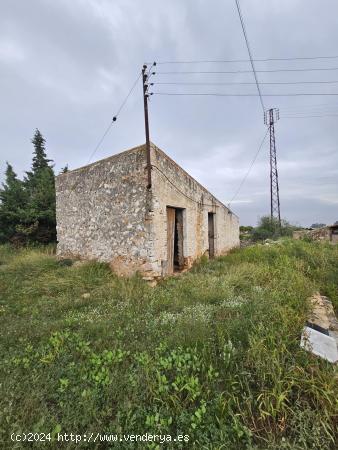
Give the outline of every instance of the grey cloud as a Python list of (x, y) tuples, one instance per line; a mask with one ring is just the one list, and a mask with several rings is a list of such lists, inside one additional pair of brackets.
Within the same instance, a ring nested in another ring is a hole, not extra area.
[[(20, 175), (29, 167), (32, 151), (30, 140), (35, 127), (40, 128), (47, 140), (48, 154), (54, 159), (57, 170), (67, 163), (74, 168), (86, 163), (92, 151), (135, 79), (144, 61), (211, 59), (247, 59), (247, 53), (234, 2), (193, 0), (162, 2), (151, 0), (77, 0), (71, 1), (32, 0), (28, 2), (4, 0), (0, 6), (0, 34), (1, 154), (0, 169), (3, 174), (5, 160), (9, 160)], [(150, 104), (151, 139), (223, 201), (228, 202), (234, 195), (251, 162), (265, 131), (258, 98), (206, 97), (170, 97), (153, 95)], [(266, 107), (280, 107), (281, 119), (276, 126), (282, 215), (292, 221), (307, 225), (315, 221), (332, 222), (338, 219), (338, 186), (337, 117), (287, 119), (282, 116), (308, 114), (338, 113), (338, 97), (264, 97)], [(338, 4), (332, 0), (325, 2), (292, 0), (242, 0), (241, 4), (253, 52), (257, 58), (323, 55), (336, 55)], [(266, 142), (246, 182), (232, 205), (244, 224), (255, 223), (257, 217), (269, 212), (269, 187), (268, 142)], [(101, 158), (144, 142), (141, 88), (139, 84), (94, 159)], [(325, 79), (338, 80), (338, 72), (259, 73), (260, 81), (311, 81)], [(153, 91), (176, 92), (239, 92), (256, 93), (255, 86), (180, 86), (154, 85)], [(153, 81), (253, 81), (252, 74), (224, 75), (155, 75)], [(316, 85), (278, 86), (261, 84), (263, 93), (284, 92), (338, 92), (338, 85)], [(256, 63), (257, 69), (289, 67), (338, 67), (338, 59), (329, 61), (311, 61)], [(203, 70), (232, 70), (250, 68), (247, 63), (226, 65), (203, 65)], [(155, 71), (196, 69), (202, 66), (158, 65)]]

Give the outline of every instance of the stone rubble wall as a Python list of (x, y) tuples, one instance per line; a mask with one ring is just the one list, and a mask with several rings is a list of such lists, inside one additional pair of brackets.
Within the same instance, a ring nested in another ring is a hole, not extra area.
[(332, 232), (330, 227), (321, 227), (323, 228), (319, 228), (310, 230), (297, 230), (293, 232), (293, 239), (302, 239), (305, 237), (307, 237), (314, 240), (323, 241), (335, 241), (335, 239), (332, 239)]
[(105, 159), (81, 168), (56, 176), (56, 204), (57, 226), (57, 254), (62, 257), (78, 257), (82, 259), (92, 259), (109, 262), (114, 270), (121, 274), (129, 275), (137, 270), (146, 271), (150, 269), (148, 261), (149, 245), (151, 241), (149, 237), (149, 225), (146, 219), (147, 202), (146, 159), (144, 145)]
[(154, 251), (152, 259), (153, 272), (165, 276), (167, 256), (167, 206), (183, 208), (183, 248), (185, 267), (189, 268), (198, 257), (208, 253), (209, 244), (208, 239), (208, 212), (215, 212), (215, 255), (223, 255), (233, 248), (239, 246), (239, 218), (219, 201), (156, 146), (152, 145), (152, 155), (153, 207), (152, 236), (154, 240)]
[(208, 212), (215, 212), (215, 255), (224, 254), (232, 248), (239, 246), (239, 219), (235, 215), (158, 148), (152, 144), (151, 152), (152, 172), (152, 191), (147, 190), (146, 153), (144, 145), (69, 172), (56, 176), (57, 254), (61, 257), (67, 257), (108, 262), (114, 271), (121, 275), (130, 275), (138, 271), (147, 279), (158, 278), (166, 274), (167, 248), (167, 206), (183, 208), (183, 250), (185, 267), (189, 269), (195, 259), (208, 252)]

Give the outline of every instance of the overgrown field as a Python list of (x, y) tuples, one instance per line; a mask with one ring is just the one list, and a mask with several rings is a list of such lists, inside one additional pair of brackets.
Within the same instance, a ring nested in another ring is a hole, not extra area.
[(260, 245), (240, 250), (210, 262), (202, 261), (189, 273), (164, 281), (153, 289), (137, 277), (124, 280), (113, 275), (105, 264), (93, 263), (69, 265), (59, 263), (50, 248), (13, 250), (3, 245), (0, 250), (0, 315), (1, 325), (0, 414), (0, 438), (3, 448), (148, 448), (156, 448), (157, 444), (129, 442), (84, 444), (48, 442), (25, 445), (9, 441), (11, 433), (51, 433), (52, 440), (59, 433), (109, 433), (134, 434), (189, 435), (189, 443), (166, 444), (160, 448), (230, 449), (335, 449), (338, 445), (338, 369), (300, 349), (299, 343), (308, 308), (306, 300), (316, 289), (330, 297), (338, 311), (338, 246), (286, 240), (270, 246)]

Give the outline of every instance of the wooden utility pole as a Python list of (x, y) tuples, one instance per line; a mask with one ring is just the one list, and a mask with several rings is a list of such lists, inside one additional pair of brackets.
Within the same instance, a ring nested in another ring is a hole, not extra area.
[(146, 141), (146, 149), (147, 171), (147, 189), (151, 189), (152, 184), (151, 175), (151, 156), (150, 152), (151, 150), (150, 145), (149, 128), (148, 105), (148, 91), (147, 93), (148, 86), (147, 82), (148, 76), (146, 73), (147, 65), (144, 65), (142, 70), (143, 88), (144, 110), (145, 129)]

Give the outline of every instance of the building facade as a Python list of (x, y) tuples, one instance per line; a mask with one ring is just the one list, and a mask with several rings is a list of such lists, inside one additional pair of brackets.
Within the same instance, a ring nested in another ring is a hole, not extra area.
[(56, 176), (57, 254), (61, 257), (91, 259), (108, 262), (114, 271), (121, 275), (130, 275), (138, 271), (146, 278), (152, 279), (165, 276), (190, 267), (197, 258), (205, 254), (211, 257), (224, 254), (239, 244), (239, 221), (237, 216), (233, 213), (156, 146), (151, 143), (151, 165), (152, 187), (147, 189), (146, 149), (143, 145), (75, 170)]

